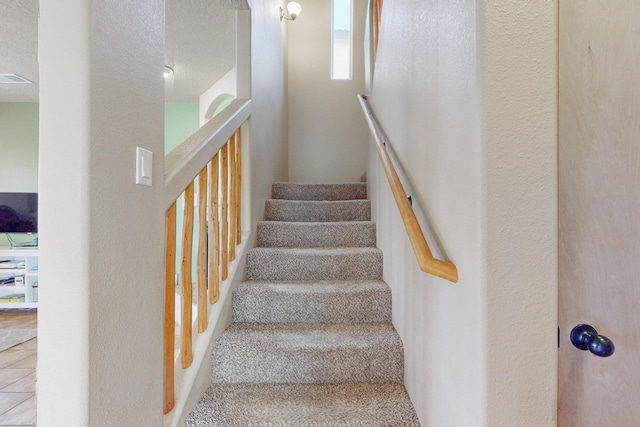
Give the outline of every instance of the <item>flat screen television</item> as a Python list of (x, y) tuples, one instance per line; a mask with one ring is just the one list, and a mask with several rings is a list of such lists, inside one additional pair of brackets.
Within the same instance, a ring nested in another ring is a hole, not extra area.
[(38, 208), (38, 193), (6, 193), (0, 192), (0, 233), (37, 233)]

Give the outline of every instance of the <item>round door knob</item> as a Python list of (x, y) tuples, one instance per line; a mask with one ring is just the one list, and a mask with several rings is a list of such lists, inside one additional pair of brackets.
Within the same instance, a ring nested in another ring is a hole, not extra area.
[(570, 335), (570, 339), (573, 345), (581, 350), (588, 350), (595, 355), (601, 357), (609, 357), (614, 353), (615, 347), (612, 341), (608, 338), (597, 333), (596, 329), (589, 325), (581, 324), (573, 328)]

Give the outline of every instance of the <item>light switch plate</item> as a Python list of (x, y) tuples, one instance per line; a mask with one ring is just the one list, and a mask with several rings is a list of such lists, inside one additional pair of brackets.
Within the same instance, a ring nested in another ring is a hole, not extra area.
[(153, 164), (153, 153), (150, 151), (136, 146), (136, 184), (141, 185), (148, 186), (152, 186)]

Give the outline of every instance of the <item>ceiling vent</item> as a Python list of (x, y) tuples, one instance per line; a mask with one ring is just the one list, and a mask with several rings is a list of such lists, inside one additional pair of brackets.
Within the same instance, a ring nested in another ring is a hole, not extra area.
[(0, 83), (14, 84), (27, 83), (32, 83), (32, 82), (22, 77), (15, 74), (10, 73), (6, 73), (4, 74), (0, 73)]

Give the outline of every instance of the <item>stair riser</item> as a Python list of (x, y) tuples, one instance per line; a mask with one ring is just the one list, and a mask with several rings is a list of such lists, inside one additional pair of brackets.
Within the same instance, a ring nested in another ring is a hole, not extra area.
[(265, 221), (258, 223), (257, 231), (257, 241), (259, 247), (295, 247), (299, 248), (322, 247), (376, 247), (376, 230), (375, 223), (371, 222), (339, 223), (304, 223)]
[(310, 184), (288, 183), (274, 183), (272, 186), (272, 197), (275, 199), (300, 200), (341, 200), (366, 199), (366, 183), (325, 184)]
[(253, 427), (281, 426), (332, 427), (370, 427), (374, 426), (419, 427), (420, 424), (410, 399), (403, 385), (394, 383), (376, 384), (214, 384), (207, 392), (194, 411), (186, 421), (184, 427), (228, 427), (232, 426)]
[(368, 280), (382, 279), (382, 252), (372, 249), (365, 251), (341, 253), (336, 251), (326, 254), (295, 252), (291, 251), (287, 252), (270, 251), (255, 249), (249, 251), (247, 255), (247, 280), (298, 280), (302, 281), (323, 280), (347, 280), (351, 279)]
[[(233, 321), (251, 323), (362, 323), (391, 322), (391, 292), (387, 285), (364, 285), (354, 289), (350, 287), (346, 290), (340, 285), (288, 285), (267, 284), (251, 285), (241, 284), (233, 292)], [(314, 288), (319, 290), (314, 293)]]
[(336, 201), (328, 202), (276, 200), (272, 199), (266, 201), (265, 208), (265, 220), (270, 221), (313, 222), (365, 221), (371, 221), (370, 206), (370, 200), (364, 200)]
[(352, 383), (359, 382), (372, 383), (395, 382), (399, 383), (403, 381), (403, 351), (401, 346), (369, 345), (358, 348), (352, 346), (325, 348), (321, 346), (295, 349), (283, 344), (277, 339), (269, 342), (265, 340), (258, 343), (251, 343), (240, 340), (233, 340), (217, 344), (214, 350), (212, 383)]

